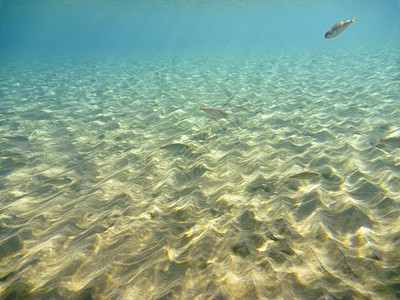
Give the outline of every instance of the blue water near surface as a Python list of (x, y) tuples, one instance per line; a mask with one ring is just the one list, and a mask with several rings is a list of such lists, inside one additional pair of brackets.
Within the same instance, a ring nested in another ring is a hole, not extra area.
[[(400, 166), (400, 1), (260, 1), (156, 1), (0, 0), (0, 299), (244, 299), (400, 299)], [(336, 23), (354, 18), (356, 22), (334, 39), (324, 39), (325, 32)]]
[[(177, 55), (204, 52), (215, 54), (243, 53), (247, 55), (253, 53), (288, 50), (297, 51), (317, 51), (322, 52), (332, 48), (353, 47), (360, 44), (367, 45), (377, 43), (398, 42), (400, 37), (398, 13), (400, 5), (398, 1), (317, 1), (232, 1), (113, 1), (43, 1), (38, 3), (34, 1), (9, 1), (3, 0), (0, 5), (1, 22), (0, 33), (1, 48), (0, 59), (4, 60), (16, 57), (32, 58), (100, 56), (104, 58), (135, 55)], [(338, 39), (326, 41), (323, 37), (326, 30), (339, 21), (354, 18), (358, 22)]]

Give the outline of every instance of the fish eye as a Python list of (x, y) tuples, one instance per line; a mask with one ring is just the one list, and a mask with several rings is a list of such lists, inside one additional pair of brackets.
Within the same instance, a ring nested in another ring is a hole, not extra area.
[(331, 33), (333, 32), (329, 32), (329, 35), (333, 34)]

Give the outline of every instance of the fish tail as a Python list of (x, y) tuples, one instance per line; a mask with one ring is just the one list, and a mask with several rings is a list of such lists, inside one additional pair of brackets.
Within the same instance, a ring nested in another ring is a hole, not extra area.
[(355, 22), (355, 18), (354, 16), (351, 20), (351, 23), (354, 23)]

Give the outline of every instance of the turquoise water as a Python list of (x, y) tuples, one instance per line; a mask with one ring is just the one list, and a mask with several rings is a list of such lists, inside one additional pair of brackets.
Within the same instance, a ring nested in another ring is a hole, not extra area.
[[(301, 2), (297, 1), (147, 2), (93, 1), (1, 1), (0, 9), (0, 299), (249, 299), (398, 299), (400, 295), (400, 195), (400, 109), (400, 25), (398, 1)], [(334, 23), (354, 17), (357, 21), (334, 39), (326, 40), (323, 35)], [(207, 114), (201, 107), (219, 109), (226, 113)]]

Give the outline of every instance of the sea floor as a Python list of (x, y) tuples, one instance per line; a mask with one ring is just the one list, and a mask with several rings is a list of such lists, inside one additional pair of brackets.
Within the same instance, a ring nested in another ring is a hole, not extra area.
[[(43, 298), (102, 299), (317, 299), (397, 299), (400, 294), (400, 140), (384, 138), (400, 136), (400, 48), (383, 47), (373, 50), (364, 48), (317, 54), (242, 57), (224, 56), (94, 61), (33, 63), (11, 62), (1, 66), (0, 79), (0, 298), (38, 299)], [(200, 111), (200, 107), (220, 108), (228, 114), (227, 118), (219, 118)], [(309, 174), (290, 177), (305, 171), (319, 173), (314, 178)]]

